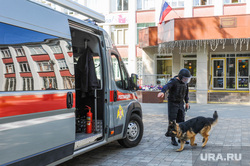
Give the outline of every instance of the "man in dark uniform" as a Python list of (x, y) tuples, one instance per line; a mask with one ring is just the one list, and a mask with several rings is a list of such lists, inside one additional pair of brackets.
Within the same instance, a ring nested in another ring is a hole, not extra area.
[[(188, 88), (188, 84), (192, 76), (191, 75), (190, 71), (187, 69), (184, 68), (180, 70), (178, 75), (171, 79), (162, 89), (162, 90), (158, 95), (159, 98), (163, 98), (167, 90), (169, 90), (168, 101), (168, 116), (169, 122), (172, 121), (176, 121), (177, 123), (184, 122), (185, 120), (185, 116), (184, 101), (185, 99), (185, 107), (189, 109), (189, 105), (188, 101), (189, 99), (188, 94), (189, 90)], [(175, 137), (171, 137), (171, 144), (175, 146), (178, 146), (178, 144), (175, 139)]]

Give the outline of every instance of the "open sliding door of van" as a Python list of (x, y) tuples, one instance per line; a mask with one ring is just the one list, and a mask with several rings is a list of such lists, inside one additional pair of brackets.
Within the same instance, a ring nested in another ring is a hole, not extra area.
[(101, 44), (101, 32), (99, 31), (97, 26), (93, 27), (90, 25), (86, 25), (86, 23), (80, 23), (69, 20), (70, 30), (72, 38), (72, 46), (74, 62), (75, 74), (75, 86), (76, 96), (75, 100), (76, 108), (75, 112), (76, 114), (76, 136), (75, 147), (76, 155), (88, 150), (89, 148), (93, 148), (100, 145), (104, 143), (104, 119), (105, 113), (106, 108), (104, 104), (104, 79), (103, 75), (104, 71), (103, 62), (103, 52)]

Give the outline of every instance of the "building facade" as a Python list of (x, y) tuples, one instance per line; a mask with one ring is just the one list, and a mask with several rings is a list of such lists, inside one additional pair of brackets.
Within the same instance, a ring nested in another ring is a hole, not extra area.
[[(178, 74), (179, 70), (184, 67), (189, 69), (193, 76), (190, 86), (191, 92), (191, 101), (199, 103), (250, 103), (249, 88), (250, 71), (249, 62), (250, 58), (249, 45), (249, 11), (250, 1), (227, 1), (223, 0), (213, 1), (194, 1), (192, 0), (178, 1), (173, 0), (168, 3), (173, 9), (166, 17), (164, 22), (155, 29), (151, 28), (144, 29), (140, 31), (140, 46), (143, 50), (142, 60), (148, 64), (148, 68), (144, 65), (143, 72), (162, 74), (169, 74), (171, 77)], [(152, 36), (158, 36), (155, 41)], [(148, 81), (144, 77), (143, 81)], [(157, 77), (153, 81), (157, 82)]]
[[(241, 103), (249, 103), (249, 79), (250, 68), (248, 64), (250, 56), (250, 52), (248, 48), (249, 40), (247, 35), (248, 21), (248, 14), (250, 14), (250, 0), (166, 0), (172, 8), (170, 12), (165, 18), (165, 22), (159, 25), (159, 18), (163, 1), (159, 0), (74, 0), (75, 2), (88, 7), (105, 15), (106, 22), (98, 25), (107, 31), (112, 38), (128, 68), (129, 73), (138, 73), (141, 85), (163, 85), (183, 67), (189, 68), (193, 76), (192, 82), (190, 83), (191, 95), (191, 101), (199, 103), (211, 103), (215, 102), (224, 103), (232, 102)], [(68, 14), (84, 19), (77, 13), (62, 9), (44, 0), (39, 0), (50, 5), (54, 8)]]

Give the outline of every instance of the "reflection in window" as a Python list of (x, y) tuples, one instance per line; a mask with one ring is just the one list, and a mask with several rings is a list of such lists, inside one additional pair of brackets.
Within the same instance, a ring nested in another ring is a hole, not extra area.
[(55, 46), (50, 46), (50, 47), (54, 54), (58, 54), (62, 53), (61, 47), (58, 45), (53, 45)]
[(69, 68), (68, 67), (65, 60), (63, 58), (62, 60), (58, 60), (58, 62), (60, 70), (64, 70)]
[[(197, 60), (195, 59), (185, 59), (184, 62), (184, 68), (188, 69), (190, 72), (192, 76), (191, 81), (190, 79), (189, 87), (195, 87), (196, 85), (196, 74), (197, 70), (196, 72), (197, 67), (196, 69), (197, 64)], [(196, 57), (196, 56), (197, 55), (193, 56)]]
[(63, 77), (64, 89), (74, 89), (75, 87), (75, 78), (73, 77)]
[(29, 91), (34, 90), (33, 78), (31, 77), (27, 78), (23, 78), (23, 91)]
[(39, 71), (53, 71), (53, 64), (48, 61), (43, 61), (45, 62), (37, 62), (39, 69)]
[(9, 49), (1, 49), (1, 53), (2, 52), (4, 58), (8, 58), (12, 57)]
[(17, 56), (25, 56), (25, 53), (23, 48), (15, 48), (15, 49)]
[(51, 89), (57, 89), (57, 85), (56, 78), (54, 77), (43, 77), (44, 84), (44, 88), (48, 90)]
[(7, 78), (6, 81), (5, 87), (5, 91), (15, 91), (16, 87), (16, 78)]
[(116, 86), (121, 89), (128, 89), (128, 76), (123, 63), (119, 60), (117, 58), (115, 55), (112, 55), (112, 60), (113, 72), (115, 80)]
[(41, 47), (29, 47), (30, 50), (32, 55), (46, 54), (47, 54), (45, 50)]
[(6, 64), (6, 73), (15, 73), (14, 64)]
[(226, 65), (227, 70), (226, 68), (226, 70), (227, 74), (226, 72), (226, 88), (229, 89), (235, 88), (235, 61), (234, 54), (231, 54), (234, 56), (232, 57), (231, 58), (229, 53), (227, 60), (226, 61), (227, 64)]
[(21, 72), (30, 72), (31, 71), (28, 63), (20, 63)]

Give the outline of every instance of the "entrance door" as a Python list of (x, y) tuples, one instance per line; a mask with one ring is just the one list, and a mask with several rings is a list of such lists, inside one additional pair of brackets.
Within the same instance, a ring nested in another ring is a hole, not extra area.
[(237, 85), (238, 89), (248, 89), (249, 87), (249, 59), (238, 59), (237, 64), (238, 62), (238, 70), (237, 81)]
[(212, 70), (213, 76), (212, 74), (213, 78), (212, 76), (213, 80), (213, 88), (216, 89), (223, 89), (224, 87), (225, 80), (224, 75), (225, 72), (224, 65), (225, 67), (224, 63), (224, 59), (214, 59), (213, 62), (213, 72)]

